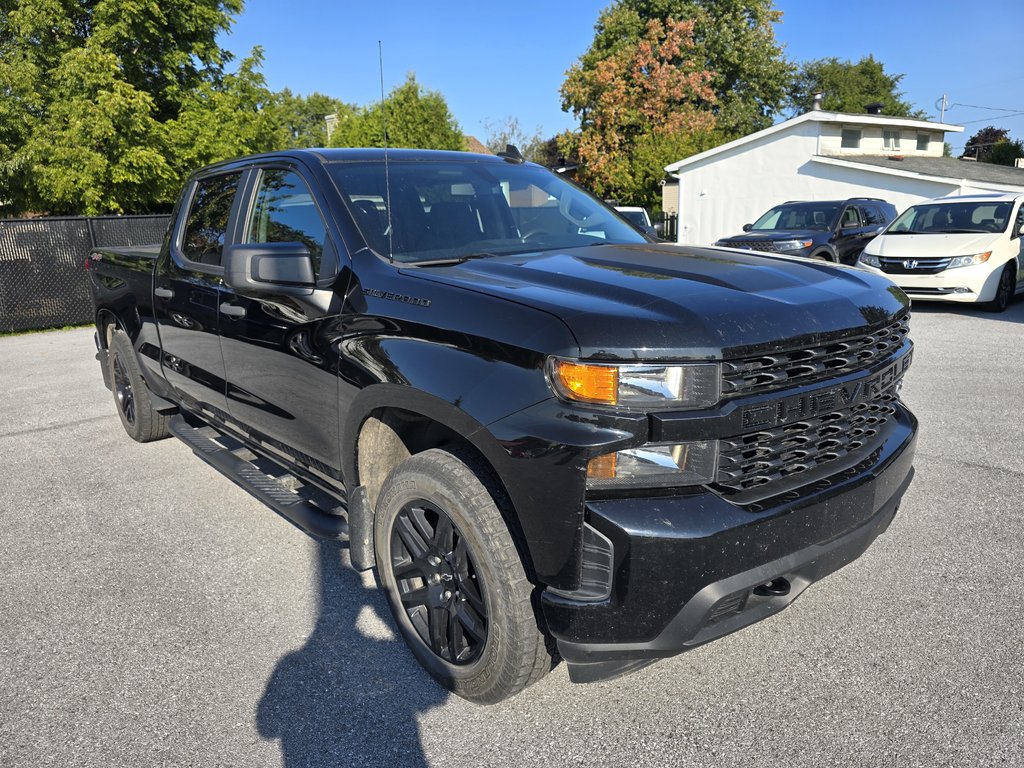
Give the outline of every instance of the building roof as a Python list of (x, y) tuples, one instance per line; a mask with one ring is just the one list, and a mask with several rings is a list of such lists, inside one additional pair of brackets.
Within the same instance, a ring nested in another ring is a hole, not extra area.
[(474, 136), (466, 135), (465, 139), (468, 151), (473, 153), (493, 155), (494, 153), (490, 151), (487, 147)]
[(670, 173), (674, 173), (687, 166), (703, 161), (716, 155), (744, 145), (779, 132), (787, 131), (805, 122), (834, 123), (861, 125), (873, 125), (925, 130), (936, 132), (963, 132), (963, 126), (915, 119), (882, 115), (827, 112), (818, 110), (808, 112), (749, 135), (668, 165), (665, 170)]
[(851, 155), (845, 154), (841, 156), (831, 156), (830, 159), (871, 166), (899, 172), (903, 175), (907, 174), (1012, 186), (1024, 188), (1024, 169), (987, 163), (971, 162), (948, 157), (904, 156), (902, 160), (894, 160), (893, 156), (865, 155)]

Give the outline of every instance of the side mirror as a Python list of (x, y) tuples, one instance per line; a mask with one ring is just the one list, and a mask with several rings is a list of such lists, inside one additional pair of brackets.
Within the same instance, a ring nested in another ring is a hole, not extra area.
[(752, 228), (752, 224), (748, 223), (747, 223), (743, 225), (742, 230), (744, 232), (749, 232)]
[(640, 225), (640, 230), (649, 236), (656, 238), (659, 236), (658, 232), (654, 226), (646, 225)]
[(314, 289), (316, 278), (309, 249), (305, 244), (297, 242), (281, 243), (237, 244), (225, 248), (225, 270), (224, 281), (227, 286), (241, 293), (288, 295), (307, 295)]
[(874, 232), (875, 235), (879, 235), (886, 229), (886, 225), (884, 225), (876, 228)]
[(1024, 223), (1022, 223), (1017, 232), (1018, 236), (1024, 236)]

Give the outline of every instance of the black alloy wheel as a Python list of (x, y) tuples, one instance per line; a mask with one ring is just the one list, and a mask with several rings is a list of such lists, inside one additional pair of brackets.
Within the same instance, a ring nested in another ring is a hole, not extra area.
[(127, 370), (117, 351), (112, 355), (112, 365), (114, 392), (118, 408), (126, 422), (130, 425), (136, 424), (136, 406), (133, 386)]
[(116, 408), (123, 427), (130, 437), (139, 442), (147, 442), (164, 438), (170, 435), (168, 427), (170, 414), (158, 412), (146, 382), (141, 373), (132, 342), (121, 329), (115, 329), (111, 331), (107, 354), (107, 364)]
[(392, 525), (391, 564), (402, 606), (416, 632), (436, 656), (453, 665), (469, 665), (480, 657), (487, 642), (488, 614), (481, 577), (466, 538), (447, 514), (426, 500), (416, 500), (404, 505)]
[(457, 445), (443, 449), (433, 448), (411, 456), (394, 467), (383, 484), (375, 504), (374, 543), (378, 579), (386, 595), (398, 629), (415, 658), (440, 685), (470, 701), (487, 705), (506, 699), (540, 679), (552, 668), (553, 654), (536, 607), (537, 597), (505, 518), (513, 512), (508, 498), (497, 484), (489, 467), (477, 456)]

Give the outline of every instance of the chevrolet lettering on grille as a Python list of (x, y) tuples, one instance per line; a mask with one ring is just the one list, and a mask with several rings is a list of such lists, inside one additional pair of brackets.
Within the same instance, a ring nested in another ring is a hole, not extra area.
[(748, 407), (742, 410), (742, 424), (744, 429), (772, 427), (795, 420), (832, 412), (837, 409), (848, 408), (862, 401), (873, 399), (888, 390), (899, 382), (911, 364), (912, 355), (910, 351), (885, 369), (867, 379), (848, 383), (836, 388), (790, 397), (772, 402)]

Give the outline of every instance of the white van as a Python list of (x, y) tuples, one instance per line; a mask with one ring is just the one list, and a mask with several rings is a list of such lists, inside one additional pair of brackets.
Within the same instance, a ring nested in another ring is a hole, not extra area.
[(860, 256), (859, 265), (869, 271), (885, 274), (914, 299), (981, 303), (995, 311), (1003, 311), (1017, 292), (1024, 291), (1024, 252), (1021, 231), (1024, 226), (1024, 194), (978, 194), (937, 198), (910, 207), (894, 220), (880, 235), (869, 242)]

